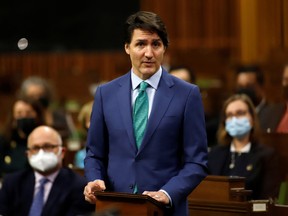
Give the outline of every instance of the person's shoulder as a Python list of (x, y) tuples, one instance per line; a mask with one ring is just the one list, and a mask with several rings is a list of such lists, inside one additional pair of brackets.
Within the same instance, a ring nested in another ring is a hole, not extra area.
[(270, 146), (262, 144), (263, 143), (253, 143), (252, 147), (254, 150), (254, 152), (256, 152), (261, 155), (265, 157), (270, 157), (275, 155), (276, 154), (276, 150)]
[(70, 180), (68, 181), (75, 183), (75, 182), (77, 183), (81, 182), (82, 183), (86, 183), (86, 181), (85, 177), (76, 172), (72, 169), (67, 167), (62, 167), (59, 174), (61, 178), (65, 178)]
[(230, 149), (230, 145), (224, 145), (219, 144), (215, 145), (210, 148), (210, 152), (219, 151), (223, 151), (229, 149)]
[(20, 181), (19, 180), (23, 181), (25, 179), (29, 177), (27, 176), (33, 176), (33, 170), (29, 168), (27, 169), (21, 170), (5, 174), (3, 178), (3, 182), (5, 182), (9, 184), (14, 184), (16, 181), (16, 183)]
[(276, 112), (280, 110), (282, 110), (286, 108), (286, 104), (284, 103), (277, 103), (267, 102), (263, 108), (263, 110), (264, 108), (266, 112)]
[(121, 76), (117, 77), (116, 78), (111, 80), (112, 81), (107, 82), (100, 86), (103, 87), (107, 87), (117, 84), (115, 85), (123, 84), (121, 83), (125, 82), (129, 81), (130, 82), (131, 73), (130, 71)]
[(6, 137), (2, 134), (0, 134), (0, 156), (2, 152), (3, 154), (4, 149), (7, 149), (5, 148), (10, 147), (9, 142)]
[(230, 145), (222, 145), (218, 144), (213, 146), (209, 149), (208, 154), (208, 156), (211, 157), (215, 156), (218, 157), (220, 153), (221, 154), (227, 152), (231, 151), (230, 150)]

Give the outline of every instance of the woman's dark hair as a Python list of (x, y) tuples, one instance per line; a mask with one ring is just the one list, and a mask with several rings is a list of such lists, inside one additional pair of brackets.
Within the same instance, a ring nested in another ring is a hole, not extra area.
[(12, 138), (12, 134), (14, 129), (15, 131), (15, 120), (13, 115), (13, 111), (15, 103), (19, 101), (22, 101), (27, 104), (31, 105), (32, 109), (36, 112), (36, 116), (35, 123), (36, 121), (36, 126), (44, 125), (46, 124), (44, 114), (43, 108), (39, 101), (34, 100), (30, 98), (24, 97), (18, 97), (14, 102), (12, 105), (7, 118), (6, 126), (4, 127), (3, 134), (6, 140), (11, 140)]

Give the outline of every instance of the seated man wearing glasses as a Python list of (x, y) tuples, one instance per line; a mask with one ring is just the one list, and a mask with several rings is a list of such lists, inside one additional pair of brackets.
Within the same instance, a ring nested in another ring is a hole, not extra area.
[[(85, 178), (67, 168), (62, 167), (62, 163), (65, 153), (65, 149), (62, 145), (61, 135), (53, 128), (46, 126), (39, 126), (32, 131), (28, 138), (27, 145), (28, 146), (27, 155), (31, 168), (9, 174), (4, 177), (2, 187), (0, 191), (0, 215), (43, 215), (51, 216), (62, 215), (85, 215), (94, 211), (95, 207), (84, 200), (83, 193), (84, 186), (86, 185)], [(32, 214), (34, 210), (38, 214)]]

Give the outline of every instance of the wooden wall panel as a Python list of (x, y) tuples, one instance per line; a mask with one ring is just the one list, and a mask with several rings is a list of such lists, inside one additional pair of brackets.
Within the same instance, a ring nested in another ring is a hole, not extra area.
[[(275, 95), (273, 90), (279, 85), (278, 81), (281, 74), (281, 65), (287, 58), (286, 54), (288, 49), (288, 0), (178, 0), (140, 0), (141, 10), (153, 11), (159, 14), (166, 24), (170, 40), (168, 51), (168, 64), (186, 64), (195, 69), (197, 78), (206, 85), (206, 90), (210, 89), (213, 93), (217, 92), (217, 95), (207, 96), (217, 101), (227, 95), (235, 87), (231, 68), (235, 63), (257, 62), (265, 67), (267, 77), (271, 80), (268, 84), (268, 91), (272, 89), (271, 95)], [(125, 73), (130, 69), (129, 57), (122, 51), (116, 52), (95, 52), (85, 53), (81, 52), (67, 53), (31, 53), (21, 52), (14, 54), (0, 54), (0, 92), (1, 100), (9, 100), (14, 93), (21, 80), (30, 75), (40, 75), (52, 80), (55, 84), (59, 98), (66, 99), (75, 99), (84, 101), (90, 98), (88, 87), (90, 83), (102, 80), (109, 80)], [(208, 110), (218, 106), (207, 99)], [(210, 82), (215, 82), (209, 88), (206, 84)], [(277, 79), (275, 74), (277, 70)]]
[(0, 129), (1, 129), (13, 102), (19, 88), (22, 80), (31, 75), (37, 75), (47, 79), (51, 82), (55, 89), (56, 97), (56, 101), (63, 102), (70, 100), (76, 100), (80, 105), (94, 98), (89, 91), (89, 85), (105, 80), (108, 81), (127, 72), (131, 67), (129, 58), (124, 51), (122, 52), (105, 52), (85, 53), (81, 52), (69, 53), (26, 53), (0, 54), (0, 102), (2, 105), (0, 115)]
[(282, 25), (283, 33), (283, 43), (285, 48), (288, 49), (288, 0), (281, 0), (283, 1), (282, 6), (282, 13), (283, 27)]
[(175, 1), (155, 0), (141, 0), (141, 9), (152, 11), (158, 13), (162, 18), (166, 24), (171, 41), (171, 49), (182, 49), (205, 48), (226, 48), (230, 49), (236, 42), (238, 29), (233, 27), (238, 25), (238, 19), (236, 9), (237, 4), (233, 1), (229, 0), (217, 0), (219, 1), (208, 0), (204, 1), (200, 0), (179, 0)]

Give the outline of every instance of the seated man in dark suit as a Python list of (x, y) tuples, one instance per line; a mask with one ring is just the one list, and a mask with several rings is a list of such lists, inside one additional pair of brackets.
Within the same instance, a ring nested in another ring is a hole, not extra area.
[(273, 104), (266, 116), (266, 123), (265, 125), (267, 132), (278, 133), (283, 133), (287, 134), (288, 132), (288, 62), (283, 68), (281, 88), (282, 88), (282, 101), (278, 103)]
[[(62, 216), (67, 215), (75, 216), (78, 215), (87, 215), (94, 211), (95, 206), (84, 201), (83, 190), (86, 183), (84, 178), (67, 168), (62, 167), (62, 163), (65, 153), (65, 149), (62, 145), (62, 140), (60, 134), (52, 128), (47, 126), (39, 126), (33, 130), (29, 136), (27, 145), (28, 147), (27, 154), (30, 166), (33, 167), (26, 170), (20, 171), (5, 175), (0, 193), (0, 215), (8, 216), (13, 215), (21, 216), (32, 215)], [(33, 211), (35, 200), (42, 200), (42, 207), (36, 210), (37, 214), (33, 214)], [(45, 179), (45, 184), (42, 184), (42, 179)], [(40, 193), (43, 195), (38, 199)]]
[(269, 101), (268, 102), (266, 98), (265, 87), (265, 77), (263, 72), (260, 66), (256, 65), (241, 65), (236, 68), (236, 93), (241, 94), (245, 94), (249, 96), (249, 97), (252, 101), (254, 106), (255, 106), (255, 110), (257, 114), (261, 130), (264, 132), (268, 131), (267, 130), (266, 124), (267, 120), (267, 115), (269, 115), (269, 111), (271, 107), (271, 105)]

